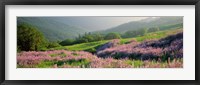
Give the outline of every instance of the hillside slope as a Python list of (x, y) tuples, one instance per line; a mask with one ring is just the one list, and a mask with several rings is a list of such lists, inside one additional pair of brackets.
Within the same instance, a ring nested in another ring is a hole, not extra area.
[(61, 23), (53, 19), (44, 17), (17, 17), (17, 25), (21, 24), (22, 23), (27, 23), (32, 25), (38, 28), (44, 35), (49, 41), (54, 41), (63, 40), (67, 38), (74, 38), (78, 36), (80, 34), (82, 34), (88, 31), (82, 28), (73, 26), (63, 23)]
[[(94, 53), (98, 51), (100, 47), (101, 46), (102, 46), (109, 42), (112, 42), (112, 40), (102, 40), (104, 41), (99, 41), (86, 43), (76, 44), (68, 46), (64, 46), (48, 49), (51, 50), (63, 50), (78, 51), (86, 51)], [(168, 30), (155, 32), (146, 34), (147, 35), (132, 38), (120, 39), (120, 44), (124, 44), (129, 42), (133, 40), (136, 40), (138, 42), (142, 42), (146, 40), (156, 39), (160, 39), (169, 36), (167, 35), (172, 35), (177, 33), (182, 32), (182, 29), (174, 29), (172, 30)]]
[(168, 29), (174, 27), (180, 27), (180, 29), (183, 25), (182, 26), (183, 22), (183, 17), (162, 17), (158, 18), (149, 18), (138, 21), (134, 21), (122, 24), (116, 27), (115, 27), (102, 31), (102, 33), (116, 32), (123, 33), (127, 31), (140, 29), (141, 28), (149, 28), (157, 26), (158, 27), (162, 30)]
[(158, 59), (167, 60), (168, 58), (172, 59), (177, 58), (183, 58), (183, 32), (181, 32), (174, 35), (171, 35), (161, 39), (157, 40), (152, 40), (146, 41), (139, 43), (136, 41), (132, 41), (131, 43), (117, 46), (109, 48), (106, 49), (98, 52), (97, 55), (97, 56), (106, 58), (107, 57), (112, 57), (117, 59), (126, 58), (137, 59), (141, 60)]

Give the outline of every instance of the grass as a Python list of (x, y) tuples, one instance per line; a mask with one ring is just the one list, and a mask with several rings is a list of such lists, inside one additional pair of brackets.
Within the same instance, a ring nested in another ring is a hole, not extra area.
[(88, 51), (94, 53), (92, 52), (96, 52), (96, 49), (100, 46), (110, 41), (108, 40), (105, 40), (103, 41), (92, 42), (86, 43), (77, 44), (69, 46), (66, 46), (58, 47), (50, 50), (60, 50), (65, 49), (63, 50), (77, 51)]
[(90, 62), (89, 60), (85, 59), (82, 59), (78, 60), (70, 60), (66, 62), (67, 65), (74, 66), (87, 67), (89, 66)]
[(66, 54), (62, 52), (63, 53), (54, 54), (50, 54), (51, 57), (55, 57), (58, 56), (63, 57), (68, 56)]
[(126, 63), (132, 66), (138, 68), (136, 67), (140, 67), (143, 66), (144, 62), (140, 60), (126, 60)]
[(145, 40), (156, 39), (158, 39), (163, 38), (169, 35), (175, 34), (182, 31), (182, 29), (176, 29), (172, 30), (169, 30), (161, 31), (150, 33), (148, 33), (143, 36), (137, 36), (139, 37), (131, 38), (121, 39), (120, 43), (126, 43), (133, 39), (138, 40), (136, 41), (141, 42)]
[(36, 64), (36, 68), (51, 68), (54, 64), (54, 62), (50, 61), (44, 61), (42, 62), (37, 65)]
[[(69, 46), (63, 46), (50, 49), (48, 50), (63, 50), (78, 51), (87, 51), (93, 53), (95, 53), (97, 48), (100, 46), (101, 46), (110, 41), (112, 40), (104, 40), (102, 41), (93, 42), (85, 43), (77, 44)], [(122, 44), (126, 44), (127, 43), (131, 40), (135, 39), (136, 41), (141, 42), (145, 40), (156, 39), (164, 38), (165, 37), (169, 35), (170, 35), (183, 31), (183, 29), (175, 29), (171, 30), (159, 31), (158, 32), (148, 33), (143, 36), (140, 36), (132, 38), (120, 39), (120, 43)]]
[[(72, 66), (87, 67), (89, 66), (90, 62), (89, 60), (85, 59), (74, 60), (72, 59), (73, 60), (59, 61), (43, 61), (40, 63), (34, 66), (36, 68), (52, 68), (52, 66), (57, 65), (57, 67), (60, 67), (65, 65)], [(22, 67), (23, 66), (18, 66), (18, 68)]]

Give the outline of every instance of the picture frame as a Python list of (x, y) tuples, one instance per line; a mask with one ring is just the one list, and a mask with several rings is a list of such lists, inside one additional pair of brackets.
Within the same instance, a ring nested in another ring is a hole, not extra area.
[[(200, 83), (199, 75), (200, 67), (199, 69), (200, 63), (199, 52), (198, 52), (200, 47), (198, 43), (199, 43), (200, 39), (198, 39), (200, 36), (198, 32), (199, 32), (200, 26), (199, 21), (200, 23), (200, 1), (198, 0), (167, 0), (163, 1), (159, 0), (42, 0), (38, 1), (30, 0), (2, 0), (4, 1), (0, 1), (1, 5), (0, 6), (1, 7), (0, 28), (1, 35), (0, 36), (1, 40), (0, 41), (1, 42), (0, 47), (0, 55), (1, 53), (0, 62), (0, 76), (1, 74), (0, 81), (1, 85), (27, 85), (31, 84), (38, 85), (49, 85), (47, 84), (56, 85), (62, 85), (66, 84), (73, 85), (79, 85), (84, 84), (86, 85), (91, 84), (102, 85), (100, 84), (108, 85), (112, 84), (119, 85), (128, 85), (132, 84), (141, 85), (156, 85), (154, 84), (161, 85), (169, 85), (167, 84), (174, 85), (182, 85), (180, 84), (189, 85), (199, 85)], [(6, 36), (5, 27), (5, 19), (6, 15), (5, 14), (6, 11), (5, 6), (8, 5), (195, 5), (195, 44), (196, 42), (195, 51), (195, 80), (5, 80), (5, 73), (6, 75), (5, 66), (5, 62), (6, 64), (5, 57), (6, 57), (5, 52), (6, 54), (5, 47), (6, 43), (5, 42), (5, 34)]]

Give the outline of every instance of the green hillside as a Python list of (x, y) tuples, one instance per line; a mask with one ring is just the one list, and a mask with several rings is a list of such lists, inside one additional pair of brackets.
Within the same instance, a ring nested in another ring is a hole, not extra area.
[[(84, 51), (95, 52), (98, 47), (101, 46), (106, 43), (112, 40), (103, 40), (105, 41), (100, 41), (94, 42), (84, 43), (78, 44), (67, 46), (58, 47), (50, 49), (48, 50), (60, 50), (64, 49), (64, 50), (79, 51)], [(120, 39), (121, 44), (129, 42), (131, 40), (135, 39), (139, 42), (141, 42), (145, 40), (156, 39), (164, 38), (165, 37), (169, 35), (175, 34), (182, 31), (182, 29), (174, 29), (172, 30), (168, 30), (155, 32), (146, 34), (146, 35), (133, 38)]]
[(161, 31), (162, 30), (163, 30), (175, 28), (179, 28), (183, 27), (183, 17), (162, 17), (158, 18), (149, 18), (142, 20), (138, 21), (134, 21), (122, 24), (116, 27), (115, 27), (102, 31), (102, 33), (106, 33), (113, 32), (123, 33), (127, 31), (140, 29), (143, 28), (159, 27)]
[(27, 23), (34, 26), (38, 28), (38, 30), (42, 32), (44, 34), (45, 38), (46, 38), (50, 41), (56, 41), (60, 40), (59, 41), (63, 40), (67, 38), (74, 38), (78, 36), (79, 34), (83, 34), (83, 33), (87, 32), (87, 30), (83, 30), (85, 29), (79, 27), (73, 26), (67, 24), (61, 23), (55, 20), (50, 18), (40, 17), (17, 17), (17, 25), (21, 24), (22, 23)]

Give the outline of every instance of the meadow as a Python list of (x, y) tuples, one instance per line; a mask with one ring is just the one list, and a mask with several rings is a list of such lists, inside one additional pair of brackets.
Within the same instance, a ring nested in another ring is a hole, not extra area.
[(153, 32), (144, 34), (144, 35), (128, 38), (113, 39), (96, 41), (83, 43), (79, 43), (71, 45), (63, 46), (59, 46), (39, 51), (21, 51), (17, 53), (17, 67), (20, 68), (183, 68), (183, 30), (182, 28), (180, 29), (173, 29)]

